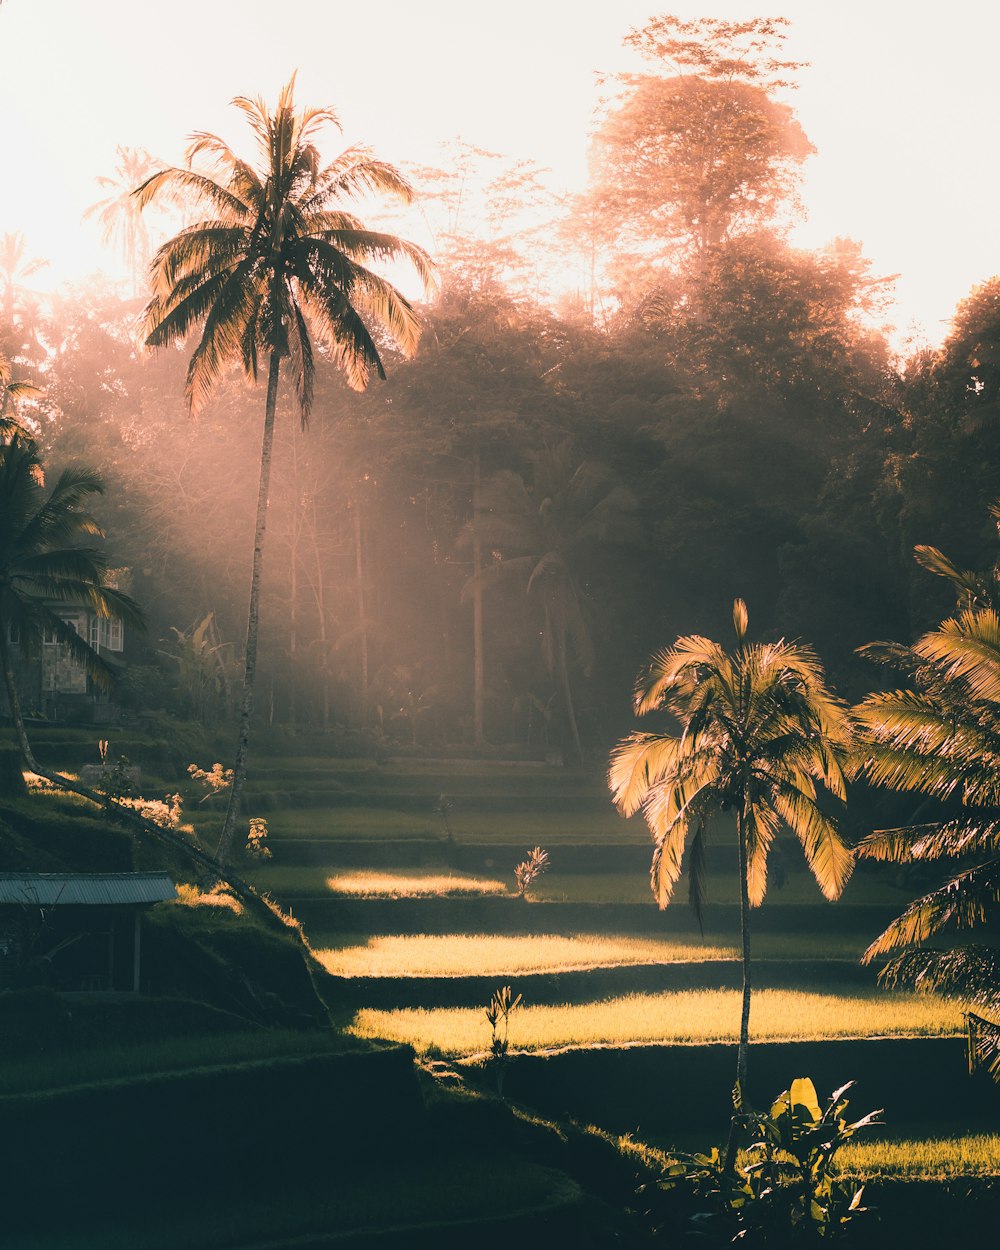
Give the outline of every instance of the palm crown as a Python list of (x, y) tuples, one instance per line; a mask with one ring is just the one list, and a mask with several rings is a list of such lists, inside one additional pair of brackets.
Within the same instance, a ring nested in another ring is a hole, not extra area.
[[(872, 833), (859, 844), (858, 854), (881, 861), (920, 862), (961, 861), (940, 885), (913, 901), (867, 949), (865, 960), (893, 954), (881, 976), (890, 983), (935, 990), (973, 1004), (995, 1016), (1000, 1013), (1000, 960), (994, 947), (974, 945), (935, 950), (925, 944), (936, 936), (970, 928), (995, 918), (1000, 902), (1000, 617), (994, 607), (968, 607), (919, 639), (911, 648), (879, 644), (865, 649), (866, 653), (905, 672), (914, 687), (873, 694), (854, 710), (862, 731), (857, 758), (858, 772), (874, 783), (941, 801), (934, 819)], [(1000, 1026), (982, 1020), (978, 1042), (996, 1072), (1000, 1075)]]
[(734, 810), (746, 845), (746, 880), (749, 905), (760, 905), (766, 891), (766, 854), (783, 825), (796, 835), (824, 895), (837, 899), (851, 874), (853, 859), (835, 824), (817, 805), (821, 788), (843, 800), (845, 793), (843, 763), (850, 741), (850, 725), (843, 705), (827, 691), (817, 657), (800, 643), (746, 643), (746, 607), (738, 600), (733, 611), (739, 645), (732, 653), (700, 635), (681, 637), (671, 649), (657, 654), (637, 688), (634, 707), (639, 715), (662, 708), (680, 721), (681, 733), (634, 733), (618, 746), (612, 756), (610, 783), (615, 802), (626, 816), (642, 809), (655, 840), (652, 885), (661, 907), (669, 901), (680, 873), (684, 850), (690, 844), (692, 902), (699, 908), (703, 900), (703, 849), (708, 822), (714, 812)]
[(274, 352), (290, 360), (304, 420), (313, 401), (314, 337), (355, 389), (363, 389), (373, 373), (385, 377), (379, 350), (366, 318), (382, 327), (405, 354), (414, 351), (420, 330), (411, 304), (370, 265), (405, 260), (428, 282), (431, 266), (424, 250), (391, 234), (370, 231), (341, 204), (355, 195), (374, 192), (410, 199), (411, 187), (392, 166), (375, 160), (365, 148), (350, 148), (324, 167), (312, 139), (324, 124), (340, 125), (332, 109), (293, 109), (293, 79), (283, 89), (272, 113), (262, 101), (239, 97), (234, 102), (248, 118), (262, 158), (259, 170), (242, 160), (222, 139), (211, 133), (196, 133), (186, 155), (189, 162), (206, 155), (215, 163), (217, 177), (188, 168), (167, 168), (152, 175), (134, 193), (141, 207), (162, 193), (185, 202), (199, 201), (213, 214), (182, 230), (158, 249), (151, 263), (154, 293), (145, 311), (144, 330), (148, 345), (159, 346), (184, 338), (196, 324), (205, 323), (188, 371), (187, 394), (193, 409), (201, 406), (222, 372), (236, 358), (248, 376), (256, 380), (260, 355)]
[(541, 643), (546, 669), (559, 680), (569, 729), (578, 759), (582, 754), (570, 687), (569, 668), (572, 658), (588, 673), (593, 659), (593, 643), (587, 620), (586, 596), (575, 571), (579, 557), (589, 544), (627, 542), (638, 535), (637, 500), (608, 467), (576, 458), (569, 440), (532, 455), (533, 478), (530, 484), (511, 470), (501, 470), (482, 488), (482, 510), (474, 521), (484, 541), (504, 556), (485, 567), (479, 579), (482, 585), (501, 578), (522, 580), (528, 598), (537, 604), (541, 615)]

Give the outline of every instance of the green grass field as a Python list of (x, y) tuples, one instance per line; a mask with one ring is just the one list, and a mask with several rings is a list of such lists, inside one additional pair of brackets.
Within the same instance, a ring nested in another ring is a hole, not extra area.
[(53, 1092), (73, 1087), (132, 1077), (283, 1057), (338, 1053), (351, 1049), (351, 1040), (334, 1031), (257, 1030), (240, 1033), (167, 1038), (153, 1043), (108, 1046), (0, 1061), (0, 1096), (40, 1091)]
[[(336, 893), (357, 897), (420, 897), (435, 895), (515, 895), (513, 865), (500, 865), (481, 875), (432, 866), (394, 870), (332, 869), (321, 866), (286, 866), (281, 863), (281, 847), (276, 845), (275, 860), (250, 870), (258, 886), (278, 897), (313, 897)], [(543, 874), (528, 890), (528, 901), (548, 902), (649, 903), (652, 897), (648, 879), (644, 872), (614, 873), (552, 873)], [(858, 873), (848, 884), (842, 900), (854, 904), (890, 905), (897, 902), (902, 906), (910, 899), (906, 891), (897, 888), (886, 874)], [(789, 874), (782, 885), (771, 887), (764, 905), (772, 907), (787, 903), (810, 903), (829, 907), (810, 874), (800, 871)], [(707, 882), (709, 903), (738, 903), (738, 881), (735, 873), (710, 873)], [(683, 876), (675, 891), (673, 906), (686, 906), (687, 880)]]
[[(630, 996), (572, 1006), (525, 1006), (512, 1017), (509, 1040), (514, 1050), (536, 1050), (570, 1046), (620, 1046), (646, 1042), (701, 1043), (734, 1041), (738, 1033), (741, 997), (737, 991), (713, 990)], [(754, 996), (750, 1031), (754, 1040), (790, 1041), (820, 1038), (951, 1036), (962, 1032), (962, 1014), (956, 1006), (927, 997), (884, 993), (839, 995), (764, 989)], [(448, 1056), (476, 1055), (489, 1049), (490, 1031), (482, 1009), (452, 1008), (447, 1009), (359, 1010), (350, 1029), (358, 1036), (408, 1042), (423, 1052), (433, 1047)]]
[[(624, 844), (649, 845), (648, 831), (642, 821), (621, 819), (610, 809), (568, 814), (527, 810), (456, 813), (449, 819), (453, 838), (459, 842), (497, 842), (523, 845), (525, 851), (536, 845), (620, 842)], [(276, 841), (287, 838), (310, 840), (430, 838), (445, 841), (447, 834), (442, 819), (434, 813), (432, 798), (420, 809), (388, 806), (367, 807), (361, 804), (291, 807), (255, 812), (252, 793), (246, 799), (248, 814), (261, 814), (268, 820), (269, 834)], [(185, 812), (200, 828), (219, 828), (225, 812), (221, 809), (197, 808), (192, 802)]]
[[(448, 935), (370, 936), (344, 935), (340, 943), (313, 951), (329, 973), (343, 977), (514, 976), (527, 973), (558, 973), (594, 968), (740, 958), (738, 948), (730, 943), (708, 941), (694, 934), (661, 939), (618, 934), (579, 934), (571, 937), (549, 936), (506, 936), (461, 933)], [(785, 935), (759, 935), (753, 945), (758, 958), (839, 959), (857, 959), (864, 945), (860, 941), (816, 935), (795, 936), (791, 941)]]

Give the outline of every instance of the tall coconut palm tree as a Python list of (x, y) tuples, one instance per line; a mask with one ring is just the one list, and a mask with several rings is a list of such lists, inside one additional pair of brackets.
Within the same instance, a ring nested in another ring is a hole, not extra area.
[[(680, 732), (633, 733), (613, 750), (609, 781), (616, 805), (626, 816), (642, 810), (655, 841), (650, 883), (661, 908), (670, 901), (687, 850), (692, 902), (699, 914), (704, 896), (704, 845), (711, 817), (729, 810), (735, 814), (739, 873), (743, 987), (735, 1104), (738, 1113), (746, 1086), (751, 996), (750, 909), (761, 904), (766, 892), (768, 851), (781, 828), (789, 829), (801, 842), (810, 869), (827, 899), (838, 899), (852, 871), (853, 858), (835, 823), (818, 805), (823, 790), (843, 801), (845, 794), (843, 765), (852, 737), (846, 708), (828, 691), (818, 659), (810, 648), (795, 642), (748, 643), (748, 614), (743, 600), (734, 601), (735, 650), (730, 651), (702, 636), (686, 636), (655, 656), (636, 686), (635, 709), (639, 716), (662, 709), (677, 720)], [(735, 1160), (735, 1126), (727, 1152), (728, 1166)]]
[(101, 188), (109, 193), (105, 198), (90, 206), (84, 213), (84, 219), (95, 215), (101, 227), (104, 242), (119, 248), (130, 271), (133, 296), (137, 296), (149, 266), (150, 256), (150, 235), (133, 192), (136, 187), (148, 180), (159, 164), (146, 149), (119, 145), (116, 149), (117, 160), (113, 176), (98, 176), (96, 180)]
[[(880, 974), (884, 983), (934, 991), (977, 1007), (969, 1017), (972, 1048), (1000, 1080), (1000, 955), (994, 946), (972, 943), (959, 946), (951, 935), (991, 923), (1000, 911), (1000, 615), (995, 607), (970, 606), (924, 635), (911, 648), (874, 643), (862, 653), (907, 675), (911, 688), (872, 694), (854, 710), (860, 729), (856, 768), (869, 782), (925, 797), (912, 822), (901, 827), (876, 831), (858, 843), (857, 853), (866, 858), (903, 864), (954, 864), (937, 886), (913, 901), (866, 950), (864, 961), (892, 955)], [(966, 602), (981, 603), (996, 591), (987, 578), (963, 573), (964, 585), (952, 578)], [(943, 947), (933, 944), (937, 937), (946, 938)]]
[(576, 458), (569, 440), (532, 456), (532, 482), (507, 469), (497, 473), (482, 487), (474, 526), (480, 540), (502, 556), (467, 584), (467, 592), (496, 580), (518, 581), (541, 615), (541, 641), (546, 668), (556, 682), (572, 747), (578, 762), (583, 756), (569, 674), (573, 661), (587, 673), (593, 660), (593, 644), (587, 618), (586, 601), (579, 574), (579, 557), (590, 543), (633, 541), (638, 535), (637, 502), (633, 493), (620, 483), (606, 466)]
[[(208, 214), (160, 246), (152, 262), (153, 296), (145, 311), (144, 329), (147, 345), (158, 348), (184, 339), (198, 325), (202, 329), (187, 372), (187, 398), (192, 411), (202, 406), (222, 374), (235, 365), (254, 381), (262, 358), (267, 360), (267, 383), (245, 655), (245, 679), (230, 801), (218, 853), (224, 861), (231, 843), (245, 777), (256, 663), (260, 584), (276, 403), (282, 364), (287, 358), (303, 423), (311, 410), (316, 350), (341, 370), (351, 388), (364, 389), (372, 375), (386, 376), (375, 334), (382, 330), (404, 354), (413, 354), (420, 329), (411, 303), (371, 265), (406, 261), (429, 283), (431, 266), (424, 250), (393, 235), (371, 231), (344, 205), (354, 196), (376, 191), (409, 200), (411, 187), (396, 170), (361, 148), (350, 148), (325, 166), (313, 141), (323, 125), (340, 125), (332, 109), (294, 109), (294, 77), (282, 90), (272, 112), (262, 100), (235, 99), (256, 138), (260, 160), (256, 169), (242, 159), (217, 135), (196, 133), (187, 153), (188, 167), (159, 170), (134, 192), (141, 207), (164, 195), (203, 206)], [(199, 172), (189, 166), (201, 156), (214, 162), (212, 173)]]
[(29, 767), (39, 772), (27, 737), (11, 662), (9, 639), (16, 636), (24, 653), (36, 651), (46, 634), (54, 638), (98, 685), (108, 687), (112, 674), (100, 655), (58, 614), (61, 607), (85, 607), (104, 619), (120, 621), (140, 630), (144, 624), (140, 608), (128, 595), (101, 584), (105, 561), (100, 550), (79, 544), (104, 535), (84, 506), (89, 496), (104, 492), (101, 478), (90, 469), (74, 468), (64, 470), (46, 497), (42, 465), (35, 442), (17, 431), (0, 448), (0, 660), (9, 708), (20, 751)]

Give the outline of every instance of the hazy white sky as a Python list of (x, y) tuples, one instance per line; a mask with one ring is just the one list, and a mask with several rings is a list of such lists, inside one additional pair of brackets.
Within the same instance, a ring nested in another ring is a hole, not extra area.
[(116, 144), (140, 145), (168, 161), (179, 161), (187, 134), (198, 128), (238, 135), (242, 122), (227, 104), (235, 94), (273, 95), (296, 67), (299, 102), (335, 105), (344, 121), (345, 142), (368, 141), (388, 160), (432, 161), (437, 143), (454, 137), (551, 167), (570, 190), (583, 184), (588, 134), (598, 93), (594, 72), (641, 67), (620, 42), (627, 29), (664, 9), (688, 16), (747, 17), (765, 10), (790, 17), (789, 56), (810, 61), (793, 102), (818, 154), (810, 162), (803, 194), (808, 218), (795, 237), (810, 247), (842, 234), (861, 240), (880, 274), (899, 273), (897, 321), (903, 331), (914, 321), (933, 342), (941, 337), (956, 303), (974, 284), (1000, 271), (997, 199), (1000, 181), (993, 140), (1000, 112), (1000, 4), (977, 0), (790, 0), (772, 5), (644, 0), (432, 0), (206, 0), (5, 0), (0, 9), (0, 146), (4, 167), (0, 230), (24, 230), (33, 253), (51, 258), (48, 282), (79, 279), (100, 267), (118, 273), (116, 261), (102, 251), (96, 224), (80, 221), (83, 210), (102, 195), (93, 177), (113, 171)]

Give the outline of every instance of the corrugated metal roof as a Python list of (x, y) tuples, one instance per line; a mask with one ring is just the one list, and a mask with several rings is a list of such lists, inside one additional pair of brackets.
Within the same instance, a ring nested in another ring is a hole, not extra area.
[(49, 874), (15, 873), (0, 874), (0, 905), (131, 905), (155, 903), (176, 897), (176, 890), (168, 872), (145, 872), (141, 873), (95, 874), (54, 873)]

